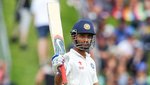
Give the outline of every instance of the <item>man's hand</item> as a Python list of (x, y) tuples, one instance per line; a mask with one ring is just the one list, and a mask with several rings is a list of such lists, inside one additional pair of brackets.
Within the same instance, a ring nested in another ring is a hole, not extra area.
[(54, 55), (52, 58), (52, 63), (53, 69), (55, 73), (59, 72), (59, 71), (58, 67), (62, 65), (64, 62), (64, 57), (61, 55)]

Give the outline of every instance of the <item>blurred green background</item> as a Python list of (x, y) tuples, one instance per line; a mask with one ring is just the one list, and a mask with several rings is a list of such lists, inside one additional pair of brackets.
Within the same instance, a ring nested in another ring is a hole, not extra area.
[[(20, 50), (19, 45), (19, 43), (15, 43), (8, 42), (10, 43), (10, 47), (12, 59), (11, 77), (12, 81), (13, 82), (17, 85), (34, 85), (35, 83), (35, 77), (38, 70), (38, 66), (39, 66), (38, 62), (37, 47), (37, 39), (36, 28), (34, 27), (33, 20), (29, 31), (28, 40), (28, 46), (27, 50)], [(74, 10), (76, 9), (67, 6), (65, 0), (60, 0), (61, 2), (61, 16), (63, 29), (65, 42), (66, 49), (70, 43), (71, 40), (70, 35), (70, 29), (71, 29), (73, 24), (78, 18), (78, 13)], [(12, 35), (12, 31), (14, 30), (15, 20), (14, 14), (15, 12), (16, 0), (2, 0), (3, 7), (3, 11), (6, 25), (8, 33), (8, 36), (9, 40)], [(49, 54), (49, 59), (53, 54), (53, 49), (51, 44), (51, 40), (49, 36), (49, 49), (50, 47)]]

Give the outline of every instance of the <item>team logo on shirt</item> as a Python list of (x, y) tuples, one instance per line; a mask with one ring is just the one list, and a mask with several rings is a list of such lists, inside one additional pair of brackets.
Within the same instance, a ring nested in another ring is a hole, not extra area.
[(94, 64), (92, 63), (90, 64), (92, 69), (94, 69)]

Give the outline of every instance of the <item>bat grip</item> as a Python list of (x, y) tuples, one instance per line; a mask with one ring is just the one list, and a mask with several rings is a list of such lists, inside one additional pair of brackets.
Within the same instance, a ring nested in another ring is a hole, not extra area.
[(59, 67), (62, 77), (62, 82), (64, 85), (68, 83), (67, 82), (66, 71), (64, 65), (62, 65)]

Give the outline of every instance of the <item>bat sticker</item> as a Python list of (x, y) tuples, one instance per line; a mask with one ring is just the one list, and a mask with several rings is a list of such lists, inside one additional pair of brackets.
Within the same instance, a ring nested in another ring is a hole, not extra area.
[(62, 39), (58, 38), (56, 38), (54, 39), (55, 49), (56, 53), (63, 55), (65, 52), (65, 48), (64, 50), (65, 46), (64, 48), (64, 43)]

